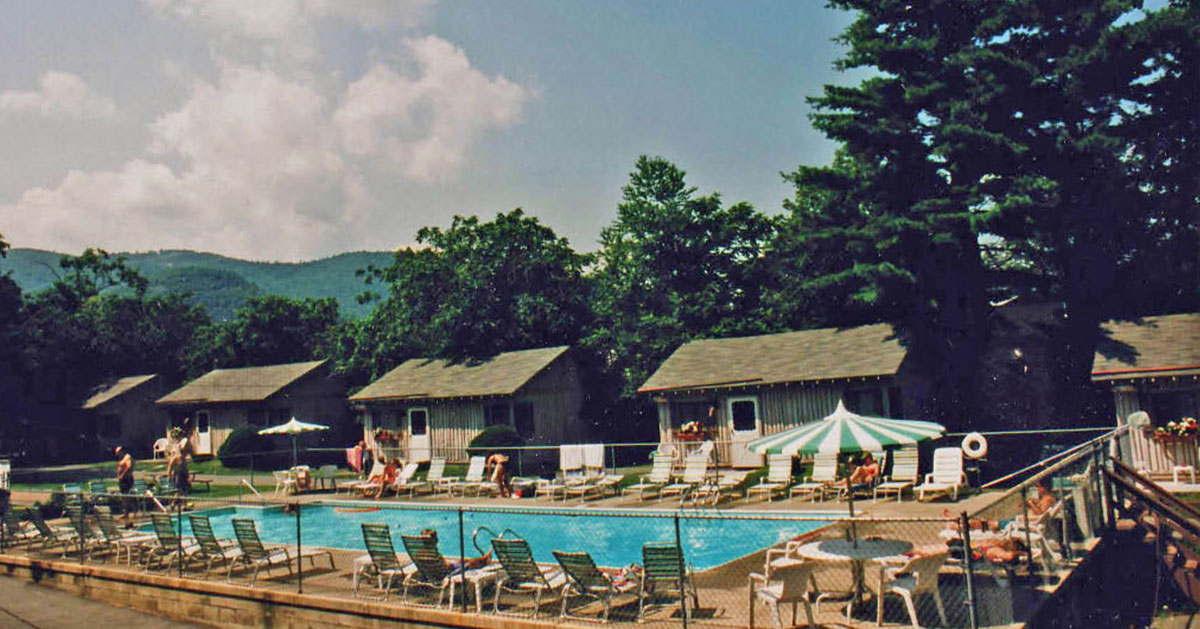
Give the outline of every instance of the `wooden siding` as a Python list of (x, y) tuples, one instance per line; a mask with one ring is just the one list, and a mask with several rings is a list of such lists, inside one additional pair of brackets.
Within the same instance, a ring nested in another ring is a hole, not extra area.
[[(716, 443), (716, 460), (718, 465), (727, 465), (732, 461), (731, 444), (733, 438), (732, 418), (728, 416), (728, 398), (757, 397), (761, 435), (774, 434), (807, 423), (818, 421), (833, 412), (848, 387), (860, 388), (862, 383), (835, 382), (812, 385), (797, 385), (751, 388), (727, 389), (713, 393), (665, 396), (657, 398), (658, 413), (661, 444), (674, 444), (670, 403), (675, 402), (714, 402), (716, 406), (713, 439)], [(887, 388), (889, 380), (878, 381), (878, 386)]]
[[(1151, 476), (1159, 478), (1171, 478), (1175, 465), (1192, 465), (1200, 472), (1200, 447), (1196, 439), (1179, 442), (1163, 442), (1151, 439), (1148, 431), (1133, 429), (1128, 432), (1128, 450), (1122, 453), (1127, 463), (1137, 468), (1147, 471)], [(1122, 383), (1114, 386), (1114, 403), (1118, 426), (1126, 425), (1130, 415), (1143, 409), (1141, 398), (1142, 392), (1138, 385), (1147, 383)], [(1197, 387), (1195, 383), (1176, 383), (1172, 388), (1188, 389)], [(1165, 386), (1161, 383), (1153, 383), (1153, 388), (1160, 390)]]

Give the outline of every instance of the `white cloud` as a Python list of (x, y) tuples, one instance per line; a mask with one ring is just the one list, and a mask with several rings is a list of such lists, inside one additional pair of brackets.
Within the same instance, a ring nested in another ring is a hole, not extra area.
[(356, 156), (381, 159), (387, 167), (412, 179), (428, 182), (444, 181), (453, 178), (463, 166), (469, 149), (478, 135), (491, 128), (503, 128), (518, 122), (530, 91), (500, 76), (490, 79), (472, 67), (464, 51), (437, 37), (429, 36), (404, 42), (417, 67), (415, 76), (404, 76), (382, 64), (375, 65), (361, 78), (350, 85), (333, 118), (347, 151)]
[(39, 114), (49, 116), (65, 116), (79, 118), (104, 118), (113, 116), (116, 110), (113, 101), (94, 93), (80, 77), (74, 74), (57, 71), (47, 71), (39, 78), (37, 90), (24, 91), (20, 90), (8, 90), (0, 92), (0, 114)]
[(145, 4), (160, 14), (167, 15), (198, 24), (214, 32), (261, 43), (269, 52), (304, 58), (312, 56), (318, 28), (322, 22), (337, 20), (349, 22), (368, 29), (377, 29), (393, 26), (413, 26), (424, 21), (437, 0), (142, 0)]
[(57, 187), (28, 190), (11, 206), (0, 206), (0, 215), (21, 216), (10, 231), (13, 242), (73, 250), (97, 245), (116, 250), (174, 247), (193, 247), (262, 259), (292, 259), (345, 246), (356, 231), (369, 197), (360, 178), (343, 160), (321, 96), (309, 88), (260, 69), (234, 65), (223, 70), (219, 83), (196, 82), (190, 99), (181, 109), (161, 117), (151, 125), (151, 154), (183, 158), (184, 167), (177, 170), (163, 164), (137, 158), (118, 170), (90, 173), (71, 171)]

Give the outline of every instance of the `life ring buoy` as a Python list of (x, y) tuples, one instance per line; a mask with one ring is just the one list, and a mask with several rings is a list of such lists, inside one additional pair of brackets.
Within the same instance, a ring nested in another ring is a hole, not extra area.
[(987, 456), (988, 450), (988, 446), (986, 438), (978, 432), (973, 432), (966, 435), (962, 441), (961, 448), (964, 453), (968, 458), (975, 459), (981, 459)]

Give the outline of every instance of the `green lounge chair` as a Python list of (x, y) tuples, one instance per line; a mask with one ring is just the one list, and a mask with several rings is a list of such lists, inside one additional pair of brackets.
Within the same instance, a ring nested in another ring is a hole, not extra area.
[[(643, 574), (640, 588), (638, 621), (644, 622), (649, 596), (675, 591), (679, 594), (681, 606), (685, 604), (684, 598), (690, 595), (693, 600), (692, 612), (699, 607), (698, 595), (690, 567), (686, 565), (680, 547), (673, 543), (650, 542), (643, 545)], [(684, 615), (688, 614), (690, 610), (684, 610)]]
[(603, 610), (600, 621), (608, 622), (612, 604), (612, 599), (615, 595), (631, 592), (640, 586), (637, 581), (631, 580), (620, 584), (614, 583), (613, 579), (599, 570), (591, 556), (585, 552), (564, 552), (555, 550), (553, 553), (568, 579), (567, 585), (563, 588), (561, 596), (562, 600), (561, 617), (582, 620), (596, 621), (596, 618), (572, 615), (569, 604), (572, 597), (579, 598), (594, 599), (603, 603)]
[(82, 505), (67, 505), (66, 510), (68, 519), (75, 532), (75, 543), (80, 553), (89, 562), (97, 550), (112, 550), (106, 540), (96, 534), (91, 527)]
[[(387, 599), (397, 577), (404, 579), (413, 569), (412, 564), (407, 562), (402, 563), (395, 550), (388, 525), (376, 523), (362, 523), (361, 527), (365, 545), (372, 562), (360, 569), (362, 573), (375, 579), (377, 584), (377, 588), (383, 591), (383, 600)], [(359, 579), (355, 579), (354, 595), (358, 596)]]
[(178, 560), (185, 568), (190, 557), (197, 551), (198, 547), (193, 538), (181, 537), (175, 527), (175, 522), (167, 513), (151, 513), (152, 528), (157, 541), (146, 548), (142, 554), (142, 561), (143, 571), (150, 571), (155, 562), (165, 560), (164, 573), (169, 571), (172, 565)]
[(559, 591), (566, 583), (566, 577), (559, 569), (545, 570), (534, 561), (528, 544), (525, 540), (517, 538), (493, 538), (491, 542), (496, 557), (503, 568), (503, 574), (496, 585), (493, 609), (495, 613), (500, 613), (500, 599), (503, 592), (534, 595), (534, 604), (530, 616), (536, 616), (540, 608), (543, 593)]
[(71, 529), (53, 528), (48, 525), (36, 508), (26, 508), (27, 517), (34, 525), (42, 542), (42, 550), (46, 551), (55, 546), (61, 547), (63, 557), (67, 555), (70, 549), (75, 543), (75, 532)]
[(4, 509), (2, 516), (2, 521), (4, 529), (4, 544), (7, 546), (17, 546), (33, 542), (38, 539), (38, 533), (35, 527), (30, 524), (26, 524), (10, 506)]
[(201, 514), (188, 514), (192, 532), (198, 545), (195, 555), (196, 559), (204, 561), (206, 566), (204, 578), (207, 580), (214, 564), (221, 563), (229, 570), (233, 563), (240, 556), (242, 551), (236, 545), (236, 541), (218, 539), (213, 532), (209, 516)]
[(406, 601), (417, 604), (409, 599), (409, 591), (414, 586), (436, 589), (440, 595), (435, 606), (440, 607), (443, 600), (453, 605), (455, 589), (462, 586), (465, 592), (464, 574), (461, 569), (448, 566), (437, 545), (435, 538), (423, 535), (414, 536), (404, 535), (402, 541), (408, 554), (417, 571), (405, 579), (403, 597)]
[(83, 489), (81, 485), (72, 483), (62, 484), (62, 491), (65, 501), (65, 505), (84, 505), (86, 501), (83, 493)]
[(242, 553), (230, 564), (227, 574), (227, 581), (231, 581), (233, 569), (239, 565), (254, 569), (249, 583), (252, 588), (255, 584), (260, 569), (265, 566), (269, 572), (275, 565), (283, 564), (288, 570), (289, 578), (293, 573), (291, 552), (287, 547), (279, 546), (268, 547), (263, 544), (259, 538), (254, 520), (247, 518), (233, 518), (232, 521), (237, 541)]
[(140, 557), (142, 551), (156, 540), (155, 534), (130, 531), (124, 532), (118, 527), (112, 515), (111, 507), (105, 506), (97, 506), (94, 512), (97, 524), (106, 543), (115, 550), (116, 561), (120, 561), (122, 551), (126, 552), (126, 563), (131, 565), (133, 561), (133, 554), (136, 549)]

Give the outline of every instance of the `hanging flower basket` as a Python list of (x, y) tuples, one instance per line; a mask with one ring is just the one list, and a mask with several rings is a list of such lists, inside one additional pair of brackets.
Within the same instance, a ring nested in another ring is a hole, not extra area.
[(399, 434), (393, 431), (381, 428), (374, 431), (374, 438), (376, 442), (387, 444), (395, 444), (399, 442), (400, 438)]
[(1194, 417), (1185, 417), (1177, 421), (1170, 421), (1167, 425), (1154, 428), (1150, 435), (1151, 439), (1163, 443), (1194, 443), (1200, 435), (1200, 425)]
[(677, 441), (702, 441), (709, 438), (709, 433), (708, 428), (696, 421), (690, 421), (680, 426), (675, 435)]

